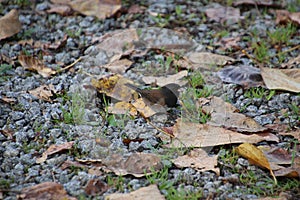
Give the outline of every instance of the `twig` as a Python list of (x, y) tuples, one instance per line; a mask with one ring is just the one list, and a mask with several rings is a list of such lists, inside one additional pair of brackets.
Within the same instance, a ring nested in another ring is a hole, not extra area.
[(72, 67), (82, 59), (82, 57), (80, 57), (71, 64), (67, 66), (56, 71), (56, 73), (59, 73)]

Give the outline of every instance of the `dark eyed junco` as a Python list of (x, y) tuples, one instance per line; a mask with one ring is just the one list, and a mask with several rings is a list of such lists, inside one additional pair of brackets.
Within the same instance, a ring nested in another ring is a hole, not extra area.
[(177, 104), (179, 92), (178, 89), (181, 87), (178, 85), (173, 83), (171, 84), (166, 85), (158, 89), (141, 89), (136, 86), (129, 83), (126, 83), (125, 85), (134, 90), (141, 95), (142, 98), (144, 98), (150, 102), (154, 104), (159, 104), (164, 106), (165, 105), (169, 107), (175, 107)]

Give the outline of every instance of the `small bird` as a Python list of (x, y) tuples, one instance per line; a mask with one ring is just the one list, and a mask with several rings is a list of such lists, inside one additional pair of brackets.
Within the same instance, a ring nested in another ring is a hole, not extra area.
[(179, 93), (178, 89), (181, 87), (177, 84), (173, 84), (175, 83), (169, 84), (158, 89), (141, 89), (136, 86), (129, 83), (126, 83), (125, 85), (134, 90), (141, 95), (142, 98), (144, 98), (150, 102), (154, 104), (159, 104), (163, 106), (174, 107), (177, 105), (178, 97)]

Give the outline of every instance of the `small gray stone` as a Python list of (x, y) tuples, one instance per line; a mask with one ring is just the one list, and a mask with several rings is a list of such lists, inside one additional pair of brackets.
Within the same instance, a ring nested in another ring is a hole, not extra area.
[(16, 112), (12, 112), (11, 115), (12, 120), (16, 121), (24, 118), (25, 115), (24, 112), (14, 111)]
[(40, 3), (36, 5), (36, 10), (39, 11), (44, 11), (48, 9), (49, 7), (49, 3), (47, 2), (42, 2), (44, 3)]

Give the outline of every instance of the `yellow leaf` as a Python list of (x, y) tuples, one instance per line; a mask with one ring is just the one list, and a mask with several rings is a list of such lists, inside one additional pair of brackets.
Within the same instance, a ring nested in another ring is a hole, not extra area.
[(265, 156), (262, 151), (253, 145), (249, 143), (243, 143), (236, 148), (236, 152), (243, 157), (248, 159), (250, 163), (261, 167), (269, 170), (274, 180), (275, 184), (277, 184), (277, 181), (275, 176), (274, 175), (269, 162), (267, 158)]

